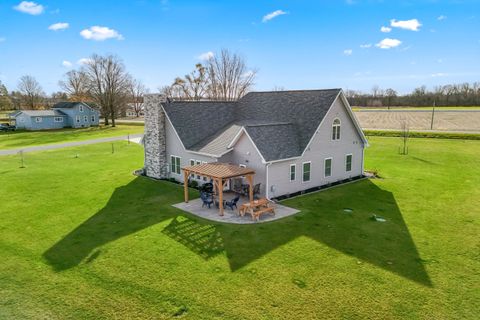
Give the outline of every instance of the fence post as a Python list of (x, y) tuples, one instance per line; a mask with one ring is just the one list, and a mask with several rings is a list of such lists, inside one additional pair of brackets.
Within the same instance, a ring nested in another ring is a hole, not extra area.
[(112, 150), (112, 154), (114, 154), (115, 150), (114, 149), (114, 144), (112, 141), (111, 146)]
[(24, 163), (24, 154), (23, 150), (20, 150), (19, 152), (21, 159), (21, 167), (19, 168), (25, 168)]

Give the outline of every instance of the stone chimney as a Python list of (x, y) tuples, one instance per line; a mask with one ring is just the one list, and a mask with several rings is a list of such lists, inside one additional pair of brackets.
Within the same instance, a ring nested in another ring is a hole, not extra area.
[(145, 175), (157, 179), (163, 179), (168, 177), (168, 166), (166, 150), (166, 141), (165, 114), (161, 105), (161, 103), (167, 102), (165, 96), (158, 94), (146, 94), (144, 97), (145, 123), (144, 134), (144, 151), (145, 155), (144, 164)]

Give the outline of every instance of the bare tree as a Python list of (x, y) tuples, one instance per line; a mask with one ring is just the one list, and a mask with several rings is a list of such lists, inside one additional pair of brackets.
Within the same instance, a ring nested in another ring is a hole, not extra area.
[(44, 93), (40, 85), (34, 77), (29, 75), (25, 75), (20, 78), (18, 85), (18, 89), (22, 95), (22, 99), (25, 105), (30, 108), (34, 109), (38, 106), (42, 99)]
[(397, 96), (397, 92), (394, 90), (390, 88), (389, 88), (385, 90), (385, 95), (387, 98), (387, 108), (390, 109), (390, 107), (392, 104), (392, 103)]
[(240, 98), (250, 91), (253, 86), (256, 75), (256, 70), (249, 69), (246, 64), (245, 59), (238, 54), (222, 49), (219, 55), (215, 55), (208, 60), (206, 68), (208, 79), (208, 92), (209, 98), (216, 100), (228, 100), (226, 101), (236, 100)]
[(187, 100), (195, 100), (197, 101), (205, 98), (207, 94), (207, 76), (205, 67), (199, 63), (195, 65), (195, 70), (188, 74), (183, 78), (177, 77), (171, 87), (177, 88), (182, 97)]
[(184, 99), (183, 93), (182, 89), (177, 86), (173, 86), (169, 85), (171, 86), (162, 86), (158, 88), (159, 93), (160, 93), (170, 99), (176, 100)]
[(0, 110), (10, 110), (13, 108), (13, 104), (7, 90), (6, 86), (0, 81)]
[(59, 81), (59, 86), (69, 95), (71, 100), (76, 101), (89, 101), (88, 84), (88, 80), (86, 75), (83, 71), (71, 70), (64, 75), (64, 80)]
[(143, 102), (143, 98), (146, 93), (147, 93), (147, 89), (146, 88), (141, 81), (134, 79), (132, 79), (129, 84), (129, 94), (134, 111), (136, 115), (136, 117), (139, 117), (142, 110)]
[(102, 114), (105, 118), (105, 124), (108, 125), (110, 117), (112, 127), (115, 127), (115, 120), (120, 109), (124, 104), (128, 95), (131, 79), (130, 75), (126, 72), (123, 62), (117, 57), (112, 55), (102, 56), (94, 54), (82, 68), (81, 72), (87, 76), (88, 91), (91, 97), (102, 109)]

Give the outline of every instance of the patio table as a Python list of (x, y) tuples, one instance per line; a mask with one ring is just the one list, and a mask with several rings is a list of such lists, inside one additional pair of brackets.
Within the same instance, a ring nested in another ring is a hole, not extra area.
[(256, 200), (242, 204), (240, 207), (238, 212), (240, 216), (244, 216), (246, 212), (250, 213), (253, 218), (253, 213), (255, 209), (263, 207), (263, 206), (268, 207), (269, 205), (269, 200), (265, 198), (261, 198), (261, 199)]

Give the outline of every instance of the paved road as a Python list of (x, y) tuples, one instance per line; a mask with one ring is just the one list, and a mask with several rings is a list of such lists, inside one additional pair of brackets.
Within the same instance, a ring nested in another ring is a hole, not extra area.
[[(127, 140), (128, 136), (118, 136), (116, 137), (109, 137), (89, 140), (69, 142), (57, 144), (45, 145), (34, 146), (22, 148), (4, 150), (0, 150), (0, 156), (5, 155), (10, 155), (17, 154), (19, 151), (28, 152), (40, 151), (56, 149), (86, 145), (108, 142), (123, 140)], [(132, 142), (139, 143), (143, 134), (134, 134), (129, 136)]]

